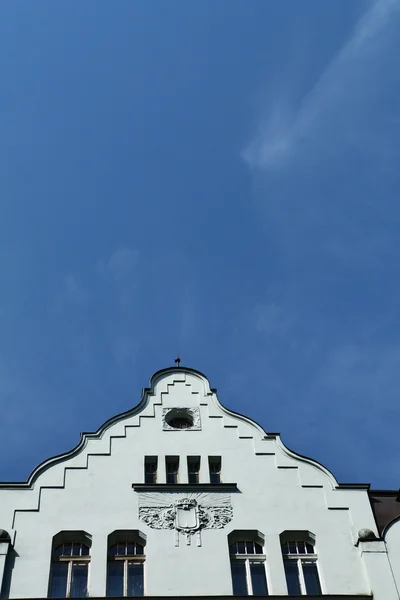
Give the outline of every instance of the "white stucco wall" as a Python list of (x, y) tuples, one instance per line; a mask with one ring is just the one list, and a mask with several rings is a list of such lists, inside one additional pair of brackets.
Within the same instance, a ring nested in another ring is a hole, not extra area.
[[(190, 370), (178, 369), (161, 372), (153, 378), (151, 391), (145, 393), (139, 407), (83, 440), (80, 451), (60, 461), (49, 462), (30, 486), (13, 489), (0, 489), (0, 526), (10, 533), (16, 555), (10, 590), (10, 598), (47, 597), (52, 539), (60, 530), (84, 530), (92, 536), (89, 594), (93, 596), (105, 596), (106, 589), (107, 536), (115, 530), (139, 530), (147, 536), (145, 574), (146, 595), (230, 595), (232, 591), (227, 536), (233, 530), (258, 530), (265, 536), (269, 594), (287, 594), (279, 541), (280, 532), (287, 530), (308, 530), (315, 534), (323, 594), (367, 594), (373, 592), (379, 600), (379, 573), (387, 574), (387, 555), (365, 561), (357, 540), (357, 532), (363, 528), (376, 529), (367, 494), (364, 489), (340, 489), (332, 475), (317, 463), (298, 457), (285, 448), (277, 436), (268, 436), (254, 423), (223, 408), (204, 377)], [(165, 456), (180, 455), (180, 483), (187, 482), (186, 456), (201, 456), (201, 483), (209, 483), (208, 456), (222, 456), (222, 482), (237, 483), (238, 492), (232, 493), (233, 519), (222, 529), (206, 529), (201, 532), (201, 548), (193, 541), (188, 547), (182, 534), (178, 548), (174, 543), (174, 531), (151, 528), (138, 517), (138, 492), (132, 489), (132, 483), (144, 483), (144, 459), (146, 455), (159, 457), (159, 483), (165, 482)], [(168, 407), (199, 407), (202, 427), (199, 431), (163, 431), (162, 410)], [(386, 600), (397, 600), (394, 583), (385, 587)], [(398, 533), (393, 543), (400, 549)]]
[(390, 524), (386, 531), (384, 536), (391, 570), (396, 583), (397, 590), (400, 598), (400, 518)]

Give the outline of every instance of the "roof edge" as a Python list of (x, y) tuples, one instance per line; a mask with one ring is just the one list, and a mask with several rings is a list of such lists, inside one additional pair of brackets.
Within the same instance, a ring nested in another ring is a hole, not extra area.
[(95, 432), (82, 432), (78, 444), (68, 451), (46, 459), (34, 468), (26, 480), (21, 482), (0, 482), (0, 489), (31, 489), (39, 476), (49, 468), (76, 456), (86, 447), (88, 441), (100, 438), (107, 429), (116, 423), (141, 411), (147, 404), (154, 391), (155, 386), (162, 377), (174, 373), (186, 373), (196, 375), (204, 383), (206, 395), (212, 395), (219, 406), (226, 414), (236, 417), (255, 427), (264, 439), (275, 439), (283, 451), (289, 456), (295, 459), (309, 464), (317, 468), (325, 474), (331, 482), (333, 488), (348, 489), (364, 489), (370, 484), (339, 484), (332, 472), (316, 460), (295, 452), (285, 445), (278, 433), (267, 433), (262, 426), (253, 419), (225, 407), (218, 398), (216, 388), (212, 388), (207, 377), (200, 371), (187, 367), (173, 366), (156, 371), (150, 378), (149, 387), (142, 388), (141, 399), (135, 406), (106, 420)]

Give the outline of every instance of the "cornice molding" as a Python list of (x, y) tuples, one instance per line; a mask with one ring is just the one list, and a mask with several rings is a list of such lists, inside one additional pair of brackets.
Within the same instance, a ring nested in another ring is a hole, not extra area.
[(178, 493), (191, 492), (200, 492), (204, 491), (209, 492), (239, 492), (239, 490), (236, 483), (224, 483), (214, 484), (206, 483), (190, 484), (186, 483), (170, 484), (154, 484), (132, 483), (132, 487), (135, 491), (142, 492), (174, 492)]

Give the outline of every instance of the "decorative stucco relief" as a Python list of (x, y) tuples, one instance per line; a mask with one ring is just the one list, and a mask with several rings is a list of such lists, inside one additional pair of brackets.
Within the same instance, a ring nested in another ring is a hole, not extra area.
[(187, 493), (184, 497), (176, 493), (148, 493), (144, 492), (139, 494), (139, 518), (153, 529), (166, 529), (175, 530), (175, 545), (179, 546), (179, 534), (185, 535), (187, 544), (190, 545), (192, 536), (196, 534), (198, 546), (201, 546), (201, 530), (206, 529), (221, 529), (233, 519), (233, 509), (231, 503), (230, 494), (222, 493)]

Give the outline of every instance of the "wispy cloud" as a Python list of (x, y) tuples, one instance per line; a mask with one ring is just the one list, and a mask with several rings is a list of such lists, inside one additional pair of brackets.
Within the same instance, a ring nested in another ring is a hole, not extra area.
[(134, 302), (134, 297), (141, 279), (140, 266), (140, 254), (139, 250), (127, 247), (121, 247), (114, 251), (109, 258), (101, 260), (96, 264), (96, 274), (110, 287), (114, 290), (121, 309), (124, 310), (130, 310)]
[(396, 245), (397, 233), (393, 226), (399, 224), (397, 200), (392, 191), (398, 184), (398, 161), (400, 157), (400, 123), (397, 99), (400, 92), (397, 59), (400, 36), (400, 0), (375, 0), (354, 26), (352, 33), (326, 66), (317, 81), (294, 108), (296, 95), (287, 79), (278, 88), (286, 91), (275, 96), (273, 85), (265, 110), (261, 116), (258, 133), (242, 154), (253, 175), (256, 203), (264, 214), (266, 227), (273, 225), (273, 233), (281, 251), (296, 265), (301, 258), (307, 260), (307, 273), (311, 264), (321, 264), (322, 256), (332, 264), (380, 269), (394, 253), (399, 254)]
[(138, 338), (134, 339), (133, 334), (131, 337), (126, 333), (122, 333), (111, 340), (111, 347), (112, 355), (116, 364), (121, 368), (132, 367), (137, 360), (140, 348), (140, 344)]
[(257, 303), (254, 308), (255, 326), (258, 331), (269, 337), (281, 339), (290, 335), (293, 325), (293, 317), (288, 315), (282, 306), (275, 301), (271, 301), (264, 303)]
[(56, 295), (54, 302), (54, 307), (57, 312), (64, 312), (67, 306), (73, 304), (79, 304), (83, 302), (85, 296), (83, 288), (78, 281), (75, 275), (71, 274), (67, 274), (63, 279), (60, 291)]
[(139, 251), (127, 247), (118, 249), (114, 252), (106, 263), (105, 267), (114, 279), (119, 282), (125, 281), (133, 275), (139, 259)]
[(329, 151), (332, 145), (344, 143), (362, 145), (365, 151), (386, 153), (387, 149), (374, 147), (377, 141), (368, 128), (360, 128), (360, 121), (379, 92), (380, 72), (388, 51), (388, 40), (398, 32), (399, 22), (394, 20), (400, 13), (400, 0), (375, 0), (356, 25), (352, 35), (325, 67), (317, 82), (303, 98), (297, 109), (290, 109), (292, 98), (273, 97), (261, 119), (257, 134), (242, 154), (249, 166), (256, 169), (278, 169), (286, 165), (303, 153)]

